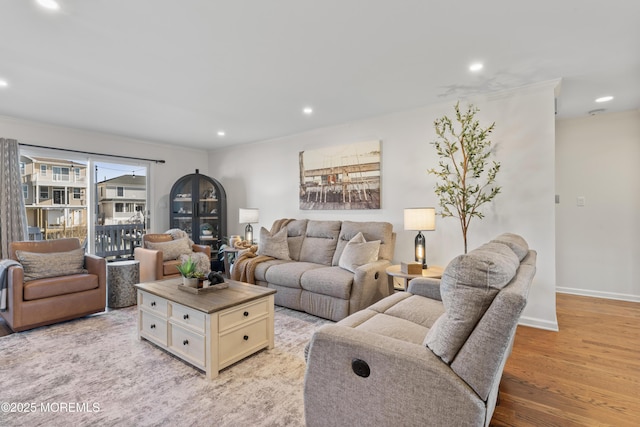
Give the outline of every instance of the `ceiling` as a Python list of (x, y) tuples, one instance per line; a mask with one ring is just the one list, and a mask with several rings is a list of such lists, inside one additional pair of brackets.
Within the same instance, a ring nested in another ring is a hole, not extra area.
[[(60, 8), (56, 13), (39, 7), (35, 0), (1, 0), (0, 5), (0, 79), (8, 83), (0, 89), (0, 115), (172, 144), (207, 149), (274, 138), (313, 129), (486, 93), (562, 78), (561, 90), (557, 101), (558, 117), (584, 116), (591, 110), (622, 111), (640, 108), (640, 0), (543, 0), (520, 2), (509, 0), (223, 0), (58, 0)], [(473, 74), (467, 67), (476, 60), (485, 63), (481, 71)], [(593, 100), (604, 95), (615, 96), (611, 102), (599, 104)], [(306, 105), (315, 109), (311, 116), (301, 113)]]

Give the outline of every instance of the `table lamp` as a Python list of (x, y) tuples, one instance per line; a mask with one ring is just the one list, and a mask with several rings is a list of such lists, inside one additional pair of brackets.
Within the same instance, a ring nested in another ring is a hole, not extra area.
[(239, 208), (239, 223), (242, 224), (246, 223), (245, 232), (245, 240), (251, 244), (253, 243), (253, 229), (251, 225), (253, 223), (259, 223), (259, 209), (255, 208)]
[(427, 269), (425, 249), (425, 238), (421, 231), (431, 231), (435, 230), (435, 208), (429, 207), (423, 208), (408, 208), (404, 209), (404, 229), (406, 230), (419, 231), (415, 239), (415, 261), (421, 264), (423, 269)]

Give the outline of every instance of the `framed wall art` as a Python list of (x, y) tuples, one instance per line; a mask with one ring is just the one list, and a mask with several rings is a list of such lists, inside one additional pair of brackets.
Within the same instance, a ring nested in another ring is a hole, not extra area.
[(367, 141), (351, 144), (304, 151), (299, 153), (300, 186), (299, 191), (299, 205), (301, 210), (337, 210), (380, 209), (380, 201), (381, 175), (380, 171), (381, 151), (381, 141)]

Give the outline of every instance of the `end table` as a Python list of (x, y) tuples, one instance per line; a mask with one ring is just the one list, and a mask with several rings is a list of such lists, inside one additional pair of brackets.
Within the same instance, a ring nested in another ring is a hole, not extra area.
[(404, 288), (396, 288), (399, 290), (406, 291), (408, 287), (408, 284), (411, 279), (419, 277), (436, 278), (441, 278), (444, 268), (440, 266), (430, 266), (426, 269), (422, 269), (422, 274), (409, 274), (401, 272), (401, 264), (388, 266), (386, 270), (389, 281), (389, 290), (391, 294), (396, 290), (394, 283), (394, 278), (397, 277), (403, 279), (403, 284)]
[(108, 307), (113, 308), (119, 308), (131, 306), (137, 304), (137, 293), (134, 285), (140, 283), (139, 274), (139, 261), (135, 260), (130, 260), (126, 261), (107, 262)]

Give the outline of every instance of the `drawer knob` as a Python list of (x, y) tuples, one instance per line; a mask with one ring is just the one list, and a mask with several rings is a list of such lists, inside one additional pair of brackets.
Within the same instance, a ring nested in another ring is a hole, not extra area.
[(156, 327), (156, 325), (155, 324), (151, 324), (150, 327), (151, 329), (155, 329)]
[(154, 307), (155, 305), (156, 307), (156, 302), (154, 301), (153, 300), (150, 304), (150, 306)]
[(186, 320), (190, 317), (189, 316), (188, 314), (184, 314), (183, 317), (184, 320)]
[(245, 341), (249, 339), (249, 336), (248, 335), (244, 335), (243, 339), (245, 340)]
[(249, 312), (247, 311), (246, 311), (242, 314), (246, 317), (249, 316)]
[(183, 342), (183, 345), (188, 345), (189, 343), (189, 341), (185, 339)]

